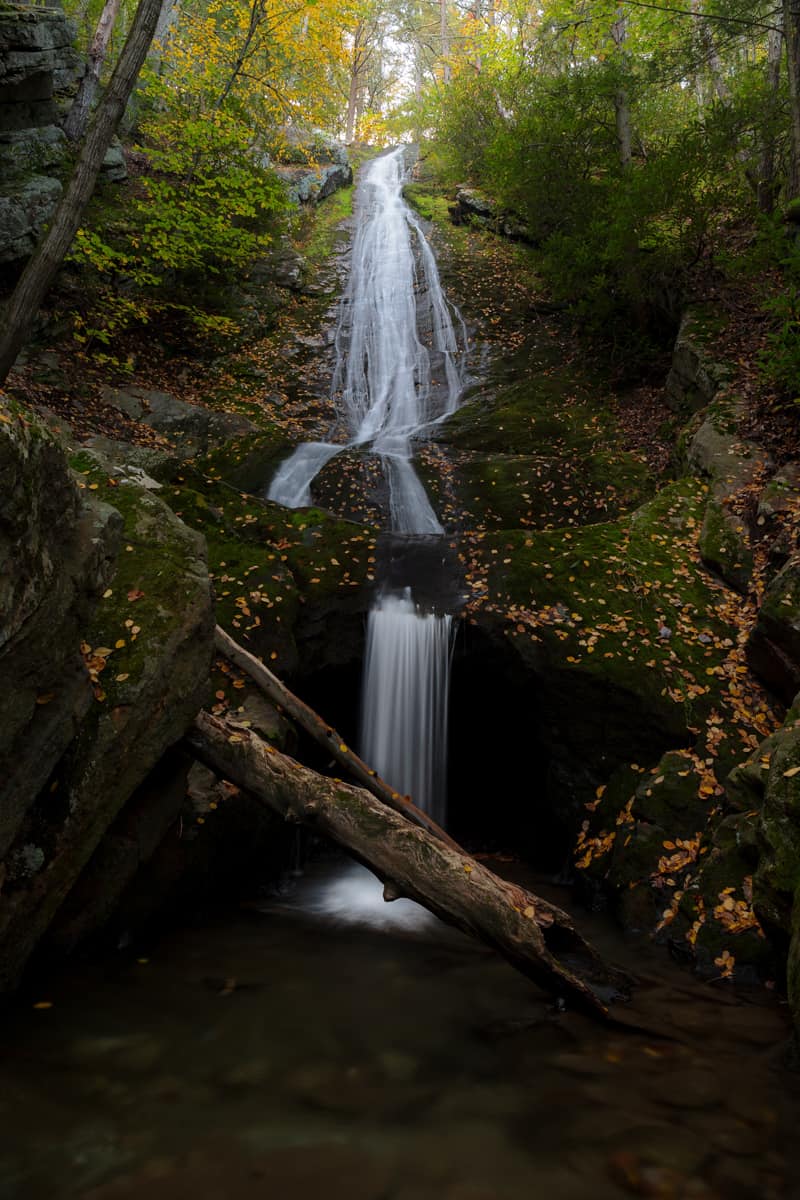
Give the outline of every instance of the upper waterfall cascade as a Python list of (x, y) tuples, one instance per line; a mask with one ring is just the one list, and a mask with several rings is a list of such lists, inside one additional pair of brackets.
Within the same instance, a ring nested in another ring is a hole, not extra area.
[[(402, 147), (364, 165), (356, 199), (359, 219), (354, 240), (349, 280), (340, 305), (332, 390), (339, 416), (330, 441), (301, 444), (276, 472), (267, 497), (290, 508), (312, 504), (311, 483), (328, 461), (345, 448), (368, 447), (382, 458), (388, 484), (390, 529), (405, 534), (438, 535), (444, 531), (412, 466), (413, 440), (424, 437), (431, 426), (456, 410), (462, 387), (459, 361), (467, 341), (463, 323), (443, 293), (434, 256), (416, 217), (401, 197), (405, 173)], [(454, 317), (462, 338), (459, 346)]]

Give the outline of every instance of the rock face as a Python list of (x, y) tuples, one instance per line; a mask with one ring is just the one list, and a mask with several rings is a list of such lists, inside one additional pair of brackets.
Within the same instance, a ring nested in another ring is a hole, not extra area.
[(184, 458), (193, 457), (228, 439), (234, 435), (255, 432), (255, 426), (245, 417), (232, 413), (216, 411), (178, 399), (167, 392), (137, 387), (122, 388), (104, 387), (101, 392), (103, 401), (134, 419), (149, 426), (169, 439)]
[(213, 649), (213, 609), (203, 538), (186, 528), (153, 494), (131, 483), (115, 482), (112, 505), (97, 500), (95, 478), (108, 479), (108, 467), (88, 456), (79, 462), (83, 475), (72, 476), (62, 449), (44, 428), (20, 411), (0, 408), (0, 474), (3, 484), (0, 505), (0, 606), (4, 615), (0, 647), (0, 761), (4, 782), (0, 835), (0, 874), (3, 902), (0, 912), (0, 991), (14, 986), (29, 956), (127, 800), (187, 726), (205, 698)]
[(286, 133), (291, 135), (275, 168), (285, 183), (292, 201), (298, 204), (319, 203), (340, 188), (348, 186), (352, 183), (353, 173), (346, 147), (328, 138), (319, 132), (303, 133), (290, 130)]
[(704, 413), (702, 422), (690, 441), (687, 456), (690, 469), (709, 480), (709, 496), (699, 542), (701, 559), (731, 587), (743, 594), (747, 592), (753, 571), (752, 531), (744, 512), (747, 507), (746, 493), (760, 488), (774, 467), (768, 456), (756, 445), (738, 436), (737, 427), (744, 410), (744, 402), (734, 397), (715, 400)]
[(30, 255), (43, 226), (50, 218), (63, 190), (58, 177), (64, 158), (67, 142), (57, 123), (56, 96), (74, 81), (77, 60), (73, 47), (74, 29), (59, 7), (6, 8), (0, 15), (0, 179), (0, 264), (12, 264)]
[(672, 366), (666, 382), (667, 396), (673, 408), (680, 412), (692, 412), (707, 406), (732, 373), (725, 365), (714, 360), (707, 348), (708, 337), (720, 328), (720, 321), (713, 309), (697, 305), (687, 310), (681, 322), (673, 352)]
[(535, 240), (529, 228), (515, 215), (499, 208), (495, 202), (474, 188), (461, 188), (457, 191), (455, 202), (450, 209), (450, 215), (454, 224), (472, 223), (491, 230), (514, 241), (520, 241), (534, 244)]

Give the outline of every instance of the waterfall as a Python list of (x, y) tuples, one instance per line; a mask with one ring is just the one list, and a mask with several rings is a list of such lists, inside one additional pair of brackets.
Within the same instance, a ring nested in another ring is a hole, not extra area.
[[(468, 342), (463, 321), (444, 296), (432, 251), (417, 220), (402, 198), (404, 167), (402, 147), (371, 161), (362, 170), (357, 199), (358, 222), (348, 283), (339, 310), (332, 392), (338, 416), (328, 440), (300, 445), (275, 474), (267, 498), (292, 508), (312, 504), (311, 482), (327, 463), (344, 448), (366, 448), (380, 456), (389, 492), (389, 526), (395, 534), (438, 539), (444, 532), (412, 464), (413, 443), (457, 409), (461, 391), (460, 357)], [(361, 754), (392, 787), (444, 824), (448, 692), (452, 617), (418, 610), (410, 587), (381, 590), (369, 616), (363, 684)], [(452, 320), (460, 322), (461, 346)]]
[[(399, 148), (364, 165), (357, 196), (358, 222), (348, 283), (340, 305), (336, 337), (336, 358), (331, 391), (339, 415), (328, 441), (301, 444), (279, 468), (268, 490), (268, 498), (289, 508), (312, 504), (311, 483), (328, 461), (345, 448), (370, 448), (381, 457), (388, 484), (391, 529), (404, 534), (441, 535), (443, 530), (411, 465), (413, 442), (457, 408), (461, 389), (459, 341), (453, 323), (453, 312), (443, 292), (432, 251), (417, 220), (401, 196), (404, 173), (403, 149)], [(466, 332), (459, 316), (462, 346), (466, 345)]]
[(382, 595), (369, 615), (364, 673), (361, 746), (362, 755), (399, 793), (411, 795), (415, 803), (441, 824), (444, 820), (451, 616), (417, 612), (409, 587), (402, 592)]

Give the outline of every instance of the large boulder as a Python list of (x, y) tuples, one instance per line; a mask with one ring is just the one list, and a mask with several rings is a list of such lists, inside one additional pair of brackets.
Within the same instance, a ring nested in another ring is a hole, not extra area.
[(65, 139), (58, 127), (57, 94), (70, 86), (75, 77), (77, 58), (73, 49), (74, 29), (59, 6), (20, 7), (11, 5), (0, 11), (0, 220), (0, 264), (15, 263), (30, 255), (45, 223), (51, 218), (62, 191), (58, 176), (65, 158)]
[(169, 747), (178, 740), (206, 697), (213, 649), (213, 607), (203, 539), (183, 525), (148, 489), (113, 478), (106, 463), (85, 454), (77, 476), (70, 475), (63, 450), (48, 432), (24, 413), (4, 407), (0, 412), (0, 469), (3, 485), (0, 507), (0, 549), (3, 611), (8, 615), (0, 640), (0, 762), (4, 777), (4, 801), (0, 826), (0, 872), (4, 902), (0, 914), (0, 990), (11, 988), (89, 859), (128, 800)]
[(78, 489), (61, 449), (44, 427), (19, 410), (0, 405), (0, 609), (3, 615), (0, 637), (0, 767), (5, 802), (0, 807), (0, 861), (6, 856), (47, 778), (79, 727), (92, 701), (92, 689), (81, 658), (80, 645), (91, 613), (111, 573), (123, 526), (119, 514)]

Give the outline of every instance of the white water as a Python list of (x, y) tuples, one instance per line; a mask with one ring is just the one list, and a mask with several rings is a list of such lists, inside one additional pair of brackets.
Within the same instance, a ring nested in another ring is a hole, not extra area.
[(345, 447), (368, 447), (381, 456), (388, 482), (391, 529), (404, 534), (439, 535), (443, 530), (412, 465), (413, 440), (424, 436), (430, 426), (455, 411), (460, 395), (459, 346), (449, 305), (442, 290), (434, 256), (417, 220), (401, 197), (404, 173), (402, 148), (367, 163), (362, 171), (357, 204), (359, 221), (354, 241), (349, 281), (340, 306), (332, 391), (339, 414), (337, 432), (347, 439), (344, 443), (322, 442), (301, 444), (275, 474), (267, 498), (291, 508), (311, 504), (311, 483), (325, 464)]
[[(402, 199), (403, 151), (398, 149), (364, 166), (357, 201), (358, 223), (348, 284), (340, 306), (332, 391), (339, 417), (333, 440), (301, 444), (276, 473), (267, 498), (292, 508), (312, 504), (311, 483), (324, 466), (346, 447), (367, 447), (381, 457), (389, 493), (389, 525), (395, 533), (436, 537), (444, 533), (412, 464), (413, 443), (456, 409), (461, 392), (460, 351), (449, 304), (443, 293), (434, 256), (414, 215)], [(389, 784), (444, 824), (451, 616), (418, 612), (409, 588), (399, 592), (383, 591), (368, 619), (362, 707), (361, 753)], [(466, 348), (466, 332), (461, 321), (462, 345)]]
[(364, 759), (401, 794), (408, 795), (440, 824), (444, 824), (450, 654), (452, 617), (417, 611), (409, 588), (400, 593), (387, 593), (378, 599), (368, 619), (362, 710), (361, 752)]

